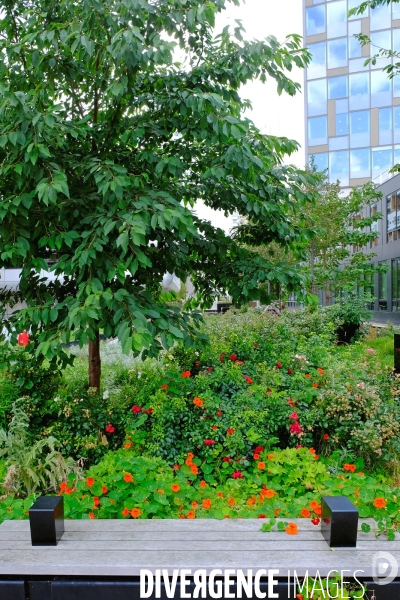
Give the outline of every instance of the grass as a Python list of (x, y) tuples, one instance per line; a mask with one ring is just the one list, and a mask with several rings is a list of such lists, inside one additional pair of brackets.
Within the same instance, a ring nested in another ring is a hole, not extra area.
[(377, 328), (371, 327), (369, 334), (364, 339), (362, 343), (365, 348), (371, 348), (375, 351), (377, 358), (380, 362), (383, 369), (387, 367), (393, 368), (394, 362), (394, 342), (393, 333), (385, 330), (380, 332), (379, 337)]

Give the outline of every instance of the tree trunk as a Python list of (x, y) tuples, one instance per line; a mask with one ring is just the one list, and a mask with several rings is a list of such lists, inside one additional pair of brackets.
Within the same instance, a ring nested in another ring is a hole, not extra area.
[(95, 341), (89, 340), (89, 388), (95, 388), (99, 393), (100, 389), (101, 369), (100, 346), (100, 340), (99, 333), (98, 329), (95, 333)]

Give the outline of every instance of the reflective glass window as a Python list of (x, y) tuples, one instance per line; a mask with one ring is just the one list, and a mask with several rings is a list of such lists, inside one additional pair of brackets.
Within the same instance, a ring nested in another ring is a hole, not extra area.
[(329, 174), (335, 178), (343, 179), (342, 178), (343, 175), (348, 175), (349, 165), (349, 151), (340, 151), (336, 152), (329, 152)]
[(322, 172), (328, 169), (328, 153), (320, 153), (313, 155), (314, 163), (317, 169), (317, 170)]
[(321, 43), (310, 44), (308, 48), (312, 55), (312, 61), (308, 67), (307, 72), (308, 78), (321, 77), (326, 76), (326, 42), (319, 42)]
[(347, 45), (348, 43), (347, 38), (339, 38), (341, 39), (330, 40), (327, 42), (328, 50), (328, 68), (330, 69), (342, 67), (347, 66)]
[(399, 143), (400, 141), (400, 106), (397, 106), (393, 108), (393, 122), (394, 128), (393, 126), (394, 132), (394, 143)]
[(350, 113), (350, 134), (370, 132), (370, 111), (358, 111)]
[(363, 73), (357, 73), (349, 75), (349, 87), (350, 105), (350, 109), (369, 108), (370, 98), (369, 91), (370, 93), (369, 76), (368, 72)]
[(359, 178), (370, 177), (371, 172), (370, 157), (370, 148), (361, 148), (363, 149), (351, 150), (350, 153), (350, 174), (351, 178)]
[(348, 75), (333, 77), (328, 79), (328, 98), (333, 99), (347, 97), (348, 95)]
[(326, 79), (322, 79), (320, 80), (310, 81), (307, 83), (308, 101), (308, 116), (315, 116), (327, 113), (327, 98), (326, 83)]
[(329, 38), (337, 37), (341, 35), (347, 35), (347, 13), (346, 0), (340, 0), (327, 4), (327, 34)]
[[(391, 30), (382, 31), (376, 32), (370, 34), (371, 43), (375, 46), (389, 50), (391, 49)], [(377, 50), (376, 47), (373, 51)]]
[(327, 143), (327, 116), (321, 116), (308, 119), (308, 145), (319, 145)]
[[(355, 15), (351, 17), (350, 16), (350, 20), (353, 20), (368, 17), (369, 15), (369, 8), (368, 8), (361, 14), (363, 15)], [(348, 0), (348, 10), (358, 7), (360, 4), (360, 0)]]
[(348, 41), (349, 45), (349, 51), (348, 49), (350, 59), (358, 58), (362, 56), (362, 48), (360, 42), (355, 37), (351, 36), (350, 36)]
[(394, 164), (396, 164), (396, 165), (400, 163), (400, 145), (396, 146), (394, 146)]
[(400, 19), (400, 4), (397, 2), (392, 2), (392, 17), (395, 21), (395, 19)]
[(336, 136), (347, 135), (349, 132), (349, 118), (348, 113), (342, 113), (336, 115)]
[(372, 160), (373, 178), (385, 172), (390, 169), (393, 165), (392, 152), (392, 148), (386, 147), (388, 148), (372, 148)]
[(371, 8), (370, 15), (370, 31), (383, 29), (390, 28), (391, 24), (391, 12), (390, 5), (382, 5), (375, 8)]
[(400, 75), (397, 75), (392, 79), (393, 83), (393, 96), (396, 97), (400, 97)]
[(392, 108), (380, 108), (379, 111), (379, 144), (383, 145), (392, 143)]
[(400, 28), (394, 28), (392, 31), (393, 40), (392, 47), (394, 51), (400, 51)]
[(325, 21), (325, 6), (323, 5), (318, 6), (308, 7), (306, 10), (306, 32), (307, 36), (315, 35), (317, 34), (324, 33), (326, 24)]
[(392, 103), (391, 82), (388, 78), (387, 74), (381, 70), (371, 71), (371, 106), (374, 107), (389, 105)]

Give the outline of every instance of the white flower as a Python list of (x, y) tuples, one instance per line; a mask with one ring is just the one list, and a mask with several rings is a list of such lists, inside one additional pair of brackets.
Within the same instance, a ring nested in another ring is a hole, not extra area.
[(109, 391), (107, 390), (105, 390), (103, 394), (103, 399), (105, 399), (105, 400), (109, 398)]
[(141, 372), (138, 372), (137, 376), (139, 380), (141, 378), (142, 374)]
[(60, 401), (60, 397), (58, 395), (55, 399), (54, 397), (54, 402), (56, 402)]

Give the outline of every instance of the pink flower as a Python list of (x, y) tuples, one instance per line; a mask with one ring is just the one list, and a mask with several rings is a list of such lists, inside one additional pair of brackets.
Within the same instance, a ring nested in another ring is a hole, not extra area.
[(214, 440), (210, 439), (205, 439), (204, 442), (205, 445), (210, 446), (216, 443)]
[(376, 351), (372, 348), (368, 348), (367, 351), (369, 354), (374, 354), (375, 352)]
[(302, 432), (302, 428), (300, 424), (297, 421), (289, 426), (291, 434), (298, 434)]
[(289, 419), (296, 421), (298, 421), (298, 414), (295, 410), (294, 413), (293, 411), (289, 417)]
[(238, 471), (236, 471), (232, 474), (232, 478), (236, 479), (240, 479), (244, 477), (242, 473), (241, 472), (237, 470)]
[(106, 432), (109, 433), (113, 433), (115, 432), (115, 428), (111, 425), (113, 424), (108, 423), (105, 429)]
[(139, 406), (136, 405), (132, 406), (132, 412), (135, 414), (140, 413), (142, 410), (143, 409)]

